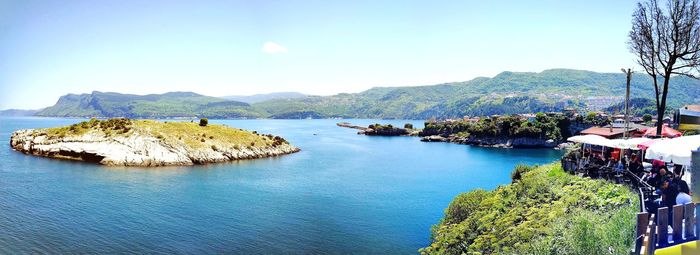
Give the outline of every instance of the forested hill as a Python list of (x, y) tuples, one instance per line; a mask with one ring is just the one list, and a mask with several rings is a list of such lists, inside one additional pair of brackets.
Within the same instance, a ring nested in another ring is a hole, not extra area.
[[(622, 101), (625, 93), (625, 75), (621, 73), (601, 73), (564, 69), (551, 69), (539, 73), (521, 72), (503, 72), (492, 78), (481, 77), (468, 81), (426, 86), (398, 87), (380, 87), (357, 93), (343, 93), (331, 96), (311, 96), (270, 100), (251, 104), (200, 95), (188, 92), (179, 92), (142, 96), (95, 92), (88, 94), (63, 96), (57, 104), (38, 112), (38, 116), (73, 116), (78, 117), (95, 116), (114, 117), (118, 116), (147, 118), (160, 117), (187, 117), (192, 116), (216, 118), (323, 118), (336, 117), (359, 118), (401, 118), (408, 119), (449, 118), (455, 117), (498, 114), (531, 113), (543, 111), (558, 111), (565, 107), (601, 109)], [(669, 107), (674, 108), (691, 103), (697, 103), (700, 98), (700, 81), (685, 77), (676, 77), (670, 82)], [(632, 98), (653, 98), (654, 89), (650, 79), (646, 74), (636, 73), (632, 80)]]
[[(406, 87), (388, 87), (374, 88), (357, 94), (341, 94), (323, 97), (315, 96), (289, 100), (273, 100), (253, 105), (270, 113), (270, 117), (304, 116), (378, 118), (400, 118), (425, 119), (433, 117), (442, 118), (496, 114), (531, 113), (542, 111), (557, 111), (567, 107), (601, 109), (623, 100), (626, 80), (624, 73), (602, 73), (565, 69), (551, 69), (539, 73), (519, 72), (503, 72), (492, 78), (478, 78), (468, 81), (428, 86)], [(673, 108), (696, 101), (700, 96), (700, 81), (685, 77), (672, 78), (669, 106)], [(652, 98), (654, 91), (650, 78), (644, 74), (635, 74), (632, 80), (632, 98)]]
[(208, 116), (216, 118), (248, 118), (265, 117), (266, 113), (258, 111), (246, 103), (205, 96), (190, 92), (173, 92), (162, 94), (137, 95), (96, 92), (89, 94), (69, 94), (61, 97), (55, 105), (39, 111), (35, 116), (72, 117), (118, 117), (141, 118), (162, 118)]

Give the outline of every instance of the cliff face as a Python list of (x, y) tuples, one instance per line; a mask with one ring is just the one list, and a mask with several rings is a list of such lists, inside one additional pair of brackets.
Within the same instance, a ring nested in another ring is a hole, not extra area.
[(222, 141), (207, 139), (202, 139), (201, 145), (194, 146), (177, 139), (170, 139), (166, 136), (156, 135), (152, 132), (147, 132), (137, 127), (126, 135), (118, 135), (106, 136), (96, 131), (85, 132), (84, 134), (60, 137), (55, 136), (44, 130), (20, 130), (13, 133), (10, 140), (10, 145), (13, 149), (22, 153), (53, 158), (76, 160), (96, 163), (113, 166), (165, 166), (202, 164), (247, 159), (270, 157), (298, 152), (299, 149), (287, 143), (280, 138), (273, 139), (255, 134), (259, 144), (266, 140), (264, 145), (248, 146), (229, 144)]
[(453, 143), (475, 145), (487, 147), (516, 148), (554, 148), (558, 145), (557, 141), (536, 138), (520, 137), (512, 138), (514, 137), (479, 137), (473, 136), (467, 137), (463, 137), (451, 135), (447, 137), (436, 135), (431, 135), (429, 136), (423, 136), (420, 141), (427, 142), (449, 142)]
[(559, 144), (553, 140), (548, 140), (535, 138), (521, 137), (517, 138), (497, 137), (476, 137), (470, 136), (469, 138), (455, 137), (450, 137), (447, 139), (451, 142), (462, 144), (470, 144), (491, 147), (518, 148), (554, 148)]
[(370, 136), (404, 136), (409, 135), (409, 131), (406, 129), (392, 127), (394, 128), (388, 128), (384, 127), (386, 128), (372, 129), (374, 128), (368, 128), (362, 131), (358, 132), (358, 134), (362, 134)]

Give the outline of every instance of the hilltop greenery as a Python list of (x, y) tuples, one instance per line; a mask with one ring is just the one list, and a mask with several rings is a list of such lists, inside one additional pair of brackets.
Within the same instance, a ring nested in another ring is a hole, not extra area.
[(628, 254), (634, 239), (635, 215), (638, 205), (635, 193), (627, 187), (600, 180), (579, 177), (565, 173), (558, 163), (537, 167), (517, 166), (512, 175), (513, 184), (501, 186), (492, 191), (476, 190), (458, 195), (445, 211), (445, 216), (432, 230), (432, 245), (420, 250), (421, 254), (579, 254), (583, 255), (608, 254)]
[(248, 118), (265, 117), (264, 113), (258, 112), (246, 103), (205, 96), (189, 92), (174, 92), (162, 94), (144, 95), (145, 96), (114, 93), (94, 92), (90, 94), (75, 95), (71, 94), (62, 96), (54, 106), (43, 109), (35, 115), (40, 116), (73, 117), (116, 117), (139, 118), (160, 118), (204, 116), (214, 118)]
[(503, 137), (516, 138), (525, 137), (529, 138), (550, 139), (558, 141), (570, 136), (570, 129), (571, 121), (565, 116), (561, 114), (549, 114), (539, 113), (531, 120), (517, 115), (495, 116), (480, 119), (476, 122), (465, 121), (445, 122), (426, 122), (425, 127), (419, 135), (423, 136), (434, 135), (453, 135), (464, 137), (474, 136), (479, 137)]
[[(465, 116), (483, 116), (495, 114), (508, 114), (559, 111), (566, 107), (599, 109), (621, 101), (625, 93), (625, 85), (626, 79), (623, 73), (601, 73), (564, 69), (553, 69), (538, 73), (504, 72), (492, 78), (477, 78), (470, 81), (427, 86), (409, 87), (385, 87), (375, 88), (356, 94), (341, 94), (324, 97), (313, 96), (297, 99), (272, 100), (253, 105), (269, 113), (274, 117), (303, 112), (306, 116), (364, 118), (399, 118), (414, 119), (445, 118), (459, 118)], [(700, 96), (700, 81), (684, 77), (672, 78), (669, 99), (670, 108), (675, 108), (696, 101)], [(651, 81), (646, 75), (634, 75), (631, 85), (633, 98), (652, 98), (654, 91)]]
[[(89, 94), (75, 95), (71, 94), (61, 97), (55, 105), (38, 112), (37, 116), (78, 117), (119, 117), (142, 118), (198, 117), (219, 118), (327, 118), (331, 117), (405, 119), (458, 118), (465, 116), (483, 116), (495, 114), (509, 114), (560, 111), (566, 107), (599, 109), (621, 101), (625, 91), (625, 76), (621, 73), (600, 73), (563, 69), (553, 69), (538, 73), (504, 72), (492, 78), (478, 78), (468, 81), (427, 86), (405, 87), (380, 87), (353, 94), (343, 93), (331, 96), (310, 96), (269, 100), (252, 104), (199, 95), (194, 93), (180, 92), (143, 96), (95, 92)], [(684, 77), (674, 77), (671, 82), (669, 98), (669, 109), (696, 102), (700, 95), (700, 81)], [(634, 75), (632, 82), (632, 98), (652, 98), (654, 89), (650, 79), (645, 75)]]
[[(631, 98), (630, 101), (630, 113), (634, 116), (642, 116), (646, 114), (650, 114), (651, 115), (656, 116), (657, 111), (656, 106), (654, 99), (648, 98)], [(606, 112), (624, 114), (625, 110), (625, 105), (623, 101), (602, 109)], [(667, 109), (671, 111), (675, 109)]]

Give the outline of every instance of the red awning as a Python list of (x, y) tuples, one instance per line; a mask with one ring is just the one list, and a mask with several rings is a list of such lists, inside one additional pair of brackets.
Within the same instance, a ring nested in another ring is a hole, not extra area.
[[(662, 132), (660, 136), (665, 137), (673, 138), (682, 136), (682, 132), (679, 131), (664, 125), (662, 128)], [(644, 135), (645, 137), (652, 136), (656, 136), (657, 132), (656, 133), (657, 129), (656, 127), (651, 127), (653, 128), (649, 128), (644, 131)]]

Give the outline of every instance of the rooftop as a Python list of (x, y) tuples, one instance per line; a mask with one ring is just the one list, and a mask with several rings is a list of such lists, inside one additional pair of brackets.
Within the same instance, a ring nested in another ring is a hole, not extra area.
[(682, 108), (693, 111), (700, 111), (700, 105), (687, 105)]
[[(622, 136), (625, 130), (624, 128), (619, 128), (601, 127), (592, 127), (587, 129), (580, 132), (580, 134), (585, 135), (598, 135), (607, 138), (613, 138), (617, 137)], [(636, 128), (631, 128), (628, 132), (633, 132), (637, 130)]]

